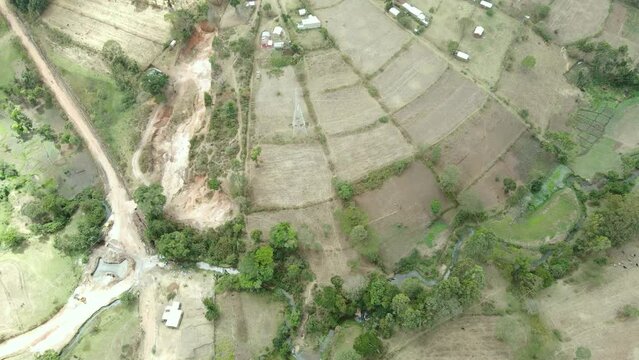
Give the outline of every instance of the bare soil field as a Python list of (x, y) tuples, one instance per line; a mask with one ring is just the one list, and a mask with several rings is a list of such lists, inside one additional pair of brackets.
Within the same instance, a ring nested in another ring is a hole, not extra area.
[(340, 205), (336, 202), (328, 202), (300, 209), (268, 212), (256, 212), (247, 216), (247, 228), (249, 233), (256, 229), (262, 230), (266, 239), (271, 228), (279, 222), (290, 222), (297, 231), (301, 247), (319, 284), (329, 284), (332, 276), (337, 275), (345, 277), (352, 271), (348, 265), (350, 260), (355, 260), (358, 256), (344, 237), (340, 233), (333, 214)]
[(489, 101), (483, 109), (466, 122), (453, 133), (442, 141), (441, 145), (442, 153), (439, 169), (443, 169), (445, 165), (456, 165), (460, 171), (459, 184), (463, 189), (470, 184), (492, 166), (495, 161), (513, 144), (525, 129), (523, 123), (505, 108), (494, 101)]
[(373, 80), (373, 85), (379, 90), (381, 97), (381, 101), (392, 111), (398, 110), (422, 94), (432, 85), (437, 81), (447, 68), (447, 64), (439, 56), (419, 42), (413, 42), (408, 49), (393, 60), (385, 68), (382, 73), (376, 76)]
[[(202, 298), (214, 296), (214, 278), (210, 273), (200, 272), (186, 272), (174, 270), (169, 271), (159, 269), (147, 274), (144, 280), (144, 286), (140, 286), (140, 313), (144, 330), (142, 353), (151, 359), (209, 359), (213, 355), (214, 347), (214, 324), (205, 319), (204, 315), (206, 311), (202, 302)], [(165, 308), (171, 301), (179, 301), (184, 314), (178, 329), (169, 329), (162, 323), (161, 318)]]
[(269, 75), (265, 73), (258, 82), (255, 93), (255, 108), (254, 112), (257, 118), (254, 122), (255, 137), (254, 141), (261, 143), (267, 143), (270, 141), (275, 141), (279, 143), (294, 139), (307, 138), (307, 134), (297, 132), (292, 127), (293, 116), (295, 109), (296, 97), (297, 103), (301, 106), (306, 122), (310, 121), (310, 117), (303, 98), (303, 91), (297, 82), (296, 76), (292, 67), (286, 67), (280, 76)]
[(405, 140), (400, 132), (394, 125), (387, 123), (367, 131), (341, 137), (328, 137), (328, 145), (331, 159), (335, 166), (336, 175), (340, 178), (349, 181), (354, 181), (362, 178), (369, 172), (380, 168), (398, 160), (404, 159), (412, 155), (414, 151), (413, 147)]
[(549, 29), (553, 32), (557, 31), (557, 41), (561, 44), (568, 44), (583, 38), (594, 35), (601, 31), (608, 16), (611, 4), (611, 0), (555, 0), (551, 5), (551, 10), (547, 22)]
[(326, 158), (320, 145), (306, 144), (292, 144), (290, 145), (262, 145), (262, 153), (258, 165), (251, 163), (250, 172), (250, 186), (253, 204), (258, 207), (272, 208), (277, 207), (291, 207), (320, 202), (330, 199), (333, 195), (333, 190), (331, 184), (331, 172)]
[(637, 122), (637, 117), (639, 114), (639, 101), (635, 100), (631, 100), (619, 105), (615, 114), (608, 125), (605, 130), (605, 136), (611, 138), (621, 145), (616, 151), (624, 152), (635, 149), (639, 146), (639, 122)]
[(347, 0), (311, 0), (310, 2), (313, 6), (313, 8), (317, 10), (334, 6), (343, 2)]
[[(513, 71), (504, 71), (498, 84), (497, 94), (508, 99), (512, 104), (521, 109), (526, 109), (529, 113), (529, 120), (537, 127), (542, 130), (550, 129), (561, 129), (565, 128), (566, 115), (574, 111), (582, 97), (581, 91), (569, 83), (563, 74), (572, 66), (572, 61), (567, 61), (563, 55), (560, 47), (553, 44), (546, 44), (537, 36), (528, 30), (529, 40), (515, 44), (512, 48), (514, 59)], [(521, 61), (528, 55), (535, 56), (536, 64), (532, 70), (524, 70), (521, 65)]]
[[(459, 41), (462, 37), (462, 28), (460, 24), (460, 19), (465, 18), (471, 18), (473, 13), (482, 11), (478, 4), (469, 1), (457, 0), (442, 0), (433, 15), (433, 20), (422, 36), (424, 36), (440, 49), (447, 52), (447, 45), (448, 41)], [(428, 1), (422, 0), (415, 0), (413, 4), (426, 13), (429, 9)]]
[(421, 333), (417, 335), (407, 334), (405, 336), (397, 335), (392, 339), (393, 343), (390, 346), (390, 359), (413, 360), (433, 359), (442, 360), (486, 360), (511, 359), (512, 355), (507, 346), (494, 337), (498, 316), (466, 315), (448, 322), (432, 330)]
[(432, 145), (452, 131), (482, 106), (489, 96), (479, 87), (452, 70), (448, 70), (426, 92), (393, 115), (407, 132), (414, 143)]
[(436, 200), (441, 202), (444, 211), (453, 205), (442, 192), (433, 173), (420, 162), (414, 162), (401, 176), (389, 178), (381, 188), (367, 192), (355, 198), (356, 203), (369, 215), (370, 224), (380, 238), (380, 247), (382, 258), (387, 268), (391, 269), (398, 260), (407, 255), (415, 248), (427, 248), (424, 240), (427, 226), (433, 219), (430, 207), (431, 201)]
[[(488, 16), (486, 11), (475, 11), (471, 17), (472, 25), (468, 26), (464, 29), (463, 38), (460, 42), (460, 49), (465, 52), (471, 55), (471, 60), (464, 65), (475, 77), (485, 82), (491, 86), (495, 84), (499, 79), (502, 72), (502, 63), (507, 51), (520, 28), (523, 28), (523, 24), (513, 19), (500, 11), (496, 11), (492, 16)], [(472, 34), (476, 25), (480, 25), (485, 28), (485, 35), (481, 38), (476, 38)]]
[(316, 92), (327, 91), (325, 90), (340, 88), (355, 84), (361, 80), (352, 69), (350, 65), (345, 62), (341, 54), (338, 50), (332, 49), (331, 50), (314, 52), (305, 56), (305, 62), (308, 80), (308, 86), (311, 91)]
[(347, 0), (334, 7), (316, 12), (321, 21), (325, 21), (325, 25), (330, 34), (335, 38), (341, 50), (351, 58), (356, 68), (366, 74), (373, 73), (378, 69), (399, 50), (409, 39), (409, 35), (404, 32), (385, 15), (382, 10), (377, 8), (367, 0)]
[[(598, 279), (594, 285), (581, 281), (572, 281), (562, 280), (543, 292), (539, 297), (539, 312), (547, 323), (561, 332), (564, 341), (560, 342), (559, 358), (573, 359), (577, 347), (582, 346), (591, 350), (593, 359), (636, 359), (639, 355), (639, 346), (636, 341), (636, 334), (639, 334), (639, 320), (623, 320), (617, 317), (618, 312), (625, 305), (639, 306), (639, 267), (635, 266), (636, 259), (632, 255), (639, 253), (639, 248), (636, 241), (620, 249), (612, 250), (613, 264), (595, 268)], [(585, 265), (572, 277), (577, 279), (583, 276)], [(615, 263), (627, 265), (628, 269), (623, 268)]]
[(371, 97), (368, 92), (363, 86), (358, 84), (358, 85), (317, 93), (319, 94), (311, 93), (311, 99), (317, 114), (319, 124), (322, 128), (325, 134), (329, 136), (352, 131), (365, 127), (374, 123), (385, 114), (383, 110), (374, 98)]
[(136, 7), (128, 1), (93, 0), (89, 1), (79, 0), (54, 0), (42, 16), (43, 21), (50, 26), (67, 34), (77, 41), (99, 51), (107, 40), (116, 40), (127, 54), (145, 67), (163, 50), (164, 43), (170, 39), (170, 24), (164, 18), (166, 11), (156, 9), (149, 7), (142, 11), (136, 11)]
[(216, 300), (220, 309), (220, 318), (216, 321), (215, 332), (215, 359), (230, 359), (245, 360), (258, 358), (268, 347), (272, 347), (272, 339), (276, 336), (277, 328), (283, 320), (284, 304), (264, 295), (247, 293), (227, 293), (216, 295)]
[(543, 176), (553, 169), (556, 163), (553, 157), (542, 149), (538, 141), (532, 138), (532, 133), (524, 132), (507, 152), (495, 162), (495, 164), (475, 183), (471, 186), (468, 190), (479, 198), (487, 209), (491, 209), (498, 208), (505, 205), (505, 201), (508, 196), (504, 192), (503, 179), (507, 177), (511, 178), (521, 185), (525, 184), (537, 177)]

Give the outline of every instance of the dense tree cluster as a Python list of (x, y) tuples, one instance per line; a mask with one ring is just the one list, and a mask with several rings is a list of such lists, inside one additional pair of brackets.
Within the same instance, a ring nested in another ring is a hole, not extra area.
[(46, 9), (49, 4), (49, 0), (10, 0), (20, 11), (24, 13), (28, 13), (38, 15), (42, 13)]
[(161, 96), (165, 88), (169, 81), (169, 77), (167, 75), (156, 69), (150, 69), (146, 71), (142, 77), (142, 88), (146, 91), (155, 96)]
[(583, 53), (582, 57), (587, 65), (587, 70), (583, 69), (579, 71), (577, 79), (577, 85), (581, 87), (585, 87), (592, 84), (602, 86), (606, 86), (619, 89), (636, 89), (639, 85), (639, 73), (628, 53), (628, 47), (624, 45), (616, 48), (605, 42), (592, 42), (586, 39), (579, 41), (575, 47)]
[(73, 233), (57, 236), (54, 242), (54, 246), (60, 250), (68, 254), (74, 254), (83, 253), (91, 249), (95, 244), (101, 240), (102, 225), (106, 220), (106, 212), (104, 202), (104, 194), (100, 191), (94, 188), (88, 188), (74, 198), (73, 202), (77, 204), (81, 217), (77, 225), (77, 230)]
[(140, 72), (138, 64), (131, 58), (125, 54), (119, 43), (114, 40), (110, 40), (104, 43), (101, 53), (102, 57), (109, 66), (111, 75), (120, 90), (124, 92), (126, 95), (124, 99), (124, 105), (128, 107), (134, 103), (137, 92), (137, 85)]

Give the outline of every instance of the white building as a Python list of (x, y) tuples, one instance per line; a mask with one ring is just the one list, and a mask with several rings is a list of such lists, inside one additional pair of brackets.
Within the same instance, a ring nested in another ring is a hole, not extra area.
[(278, 41), (273, 43), (273, 48), (276, 49), (280, 49), (284, 48), (285, 43), (282, 41)]
[(402, 7), (409, 13), (413, 16), (420, 22), (424, 25), (428, 26), (428, 21), (426, 16), (425, 13), (418, 8), (406, 2), (402, 4)]
[(254, 1), (250, 0), (252, 1), (247, 1), (245, 6), (248, 7), (255, 7), (256, 5), (256, 1)]
[(485, 31), (485, 29), (481, 26), (476, 26), (476, 27), (473, 33), (474, 36), (479, 38), (482, 37)]
[(487, 9), (491, 9), (493, 6), (493, 4), (487, 1), (483, 0), (481, 1), (480, 2), (480, 6), (481, 6)]
[(470, 57), (470, 55), (461, 51), (456, 51), (455, 54), (455, 56), (459, 59), (463, 61), (469, 61)]
[(276, 26), (273, 31), (273, 34), (279, 36), (281, 36), (282, 35), (284, 30), (283, 29), (281, 26)]
[(317, 17), (313, 15), (309, 15), (306, 19), (302, 19), (302, 22), (297, 25), (298, 29), (304, 30), (305, 29), (309, 29), (320, 28), (321, 26), (321, 22), (318, 17)]
[(168, 328), (176, 329), (179, 327), (183, 314), (183, 310), (181, 310), (181, 306), (180, 302), (174, 301), (172, 304), (165, 307), (165, 310), (162, 315), (162, 320)]
[(303, 8), (298, 10), (298, 14), (301, 16), (305, 16), (307, 14), (307, 10)]
[(392, 15), (396, 17), (400, 14), (400, 13), (399, 9), (395, 8), (396, 7), (391, 7), (388, 12)]

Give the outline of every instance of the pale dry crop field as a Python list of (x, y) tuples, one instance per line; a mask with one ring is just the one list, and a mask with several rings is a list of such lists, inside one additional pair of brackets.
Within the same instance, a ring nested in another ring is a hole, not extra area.
[(394, 162), (411, 156), (414, 151), (413, 147), (403, 138), (399, 130), (393, 124), (387, 123), (363, 132), (340, 137), (328, 137), (328, 146), (330, 153), (330, 157), (335, 166), (336, 175), (340, 178), (349, 181), (355, 181), (364, 177), (369, 172), (390, 164)]
[(258, 164), (251, 162), (250, 173), (250, 186), (253, 204), (259, 208), (276, 208), (300, 206), (325, 201), (333, 197), (333, 190), (331, 184), (331, 172), (326, 158), (319, 144), (305, 144), (271, 145), (261, 145), (262, 151)]
[(65, 33), (76, 41), (96, 50), (101, 50), (104, 43), (109, 40), (115, 40), (121, 45), (125, 53), (145, 67), (162, 51), (165, 43), (170, 40), (170, 23), (164, 19), (165, 10), (159, 10), (149, 7), (141, 11), (136, 11), (136, 7), (129, 1), (89, 0), (55, 0), (48, 7), (42, 16), (42, 20), (48, 25)]
[(352, 70), (351, 66), (345, 62), (340, 52), (334, 48), (326, 51), (318, 51), (305, 55), (305, 62), (308, 80), (308, 84), (309, 90), (316, 93), (332, 89), (340, 88), (356, 84), (360, 80), (356, 73)]
[(452, 70), (448, 70), (426, 92), (393, 115), (408, 133), (414, 143), (432, 145), (452, 131), (474, 113), (480, 109), (488, 97), (487, 93), (467, 79)]
[(608, 16), (611, 4), (611, 0), (554, 0), (551, 5), (551, 10), (547, 22), (549, 28), (552, 32), (556, 31), (557, 41), (561, 44), (568, 44), (589, 36), (595, 35), (601, 31)]
[(379, 91), (381, 97), (381, 101), (392, 111), (398, 110), (415, 99), (422, 94), (437, 81), (447, 68), (447, 63), (439, 56), (422, 44), (418, 42), (413, 42), (406, 51), (401, 53), (386, 66), (383, 71), (373, 79), (372, 83)]
[(351, 58), (355, 67), (365, 74), (373, 73), (394, 55), (411, 38), (380, 10), (374, 6), (367, 0), (347, 0), (333, 7), (315, 12), (322, 21), (326, 20), (325, 25), (330, 34), (335, 38), (341, 50)]

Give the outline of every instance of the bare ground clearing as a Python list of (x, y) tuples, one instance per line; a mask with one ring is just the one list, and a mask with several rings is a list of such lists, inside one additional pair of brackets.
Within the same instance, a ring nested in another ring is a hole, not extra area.
[(457, 166), (460, 172), (459, 181), (460, 188), (465, 188), (486, 171), (518, 138), (525, 129), (521, 121), (500, 104), (491, 99), (482, 110), (467, 121), (453, 133), (441, 142), (442, 156), (438, 169), (442, 170), (447, 164)]
[(431, 50), (418, 42), (413, 42), (406, 52), (402, 53), (387, 66), (385, 68), (382, 73), (378, 75), (373, 79), (373, 83), (380, 93), (382, 102), (392, 111), (398, 110), (415, 99), (422, 94), (432, 85), (437, 81), (447, 68), (447, 63)]
[(432, 145), (438, 141), (462, 123), (472, 114), (482, 107), (488, 96), (482, 89), (452, 70), (448, 70), (425, 93), (394, 114), (400, 125), (407, 131), (413, 142), (421, 144)]
[[(593, 359), (636, 359), (639, 354), (639, 347), (635, 339), (639, 331), (639, 321), (633, 320), (623, 321), (617, 317), (618, 311), (625, 305), (639, 306), (639, 267), (635, 266), (636, 259), (632, 255), (639, 253), (639, 248), (636, 241), (612, 252), (612, 263), (624, 263), (628, 269), (618, 266), (608, 265), (594, 270), (600, 274), (599, 286), (579, 282), (569, 283), (565, 280), (561, 280), (539, 296), (539, 311), (545, 321), (560, 331), (565, 340), (560, 343), (560, 356), (572, 359), (578, 346), (582, 346), (591, 349)], [(572, 277), (578, 277), (583, 270), (584, 266)]]
[(557, 41), (561, 44), (567, 44), (589, 36), (595, 35), (602, 29), (609, 12), (611, 4), (611, 0), (555, 0), (551, 5), (551, 10), (547, 21), (549, 29), (554, 32), (557, 31)]
[(166, 11), (154, 9), (150, 7), (142, 11), (136, 11), (136, 7), (127, 1), (91, 0), (54, 0), (42, 16), (43, 21), (49, 25), (71, 36), (74, 40), (100, 51), (104, 43), (109, 40), (116, 40), (123, 48), (126, 53), (140, 63), (144, 69), (163, 49), (164, 43), (170, 39), (170, 25), (164, 18)]
[(430, 205), (433, 200), (441, 201), (443, 211), (453, 205), (442, 192), (432, 171), (420, 162), (415, 162), (399, 176), (392, 177), (386, 181), (381, 188), (367, 192), (354, 198), (356, 202), (369, 216), (369, 224), (380, 238), (380, 248), (383, 261), (388, 269), (392, 269), (396, 262), (416, 248), (427, 251), (426, 244), (424, 240), (427, 226), (433, 219)]
[[(582, 95), (579, 89), (569, 84), (564, 74), (573, 64), (565, 58), (560, 47), (553, 44), (546, 44), (529, 30), (529, 40), (517, 43), (512, 47), (514, 59), (513, 71), (504, 71), (498, 84), (497, 94), (508, 99), (513, 105), (520, 109), (526, 109), (529, 113), (529, 120), (537, 127), (543, 131), (549, 128), (554, 129), (560, 129), (564, 127), (567, 116), (575, 110)], [(536, 64), (532, 70), (525, 70), (520, 66), (522, 59), (530, 55), (535, 56)]]
[(311, 92), (311, 98), (318, 117), (318, 121), (325, 134), (329, 136), (352, 131), (365, 127), (374, 123), (385, 114), (383, 110), (374, 98), (370, 97), (368, 91), (360, 84), (353, 86), (316, 94)]
[(331, 172), (320, 144), (313, 144), (261, 145), (262, 153), (258, 165), (251, 163), (249, 172), (250, 176), (250, 187), (253, 204), (259, 208), (269, 208), (296, 207), (326, 201), (334, 195), (331, 183)]
[[(460, 25), (460, 19), (465, 18), (471, 18), (474, 12), (482, 11), (478, 4), (469, 1), (457, 0), (442, 0), (436, 8), (436, 11), (432, 15), (434, 19), (422, 36), (428, 39), (437, 47), (441, 50), (447, 52), (447, 43), (450, 41), (459, 41), (462, 37), (462, 28)], [(414, 0), (414, 5), (425, 11), (430, 8), (426, 0)]]
[(366, 74), (373, 73), (378, 69), (399, 50), (409, 40), (409, 36), (396, 25), (386, 15), (367, 0), (350, 0), (342, 2), (338, 5), (331, 8), (317, 11), (318, 17), (322, 20), (329, 20), (324, 24), (330, 34), (334, 36), (341, 50), (350, 57), (357, 69)]
[(390, 123), (386, 123), (364, 132), (354, 134), (341, 137), (328, 137), (328, 146), (330, 153), (330, 157), (335, 166), (335, 170), (338, 177), (348, 181), (354, 181), (362, 178), (369, 172), (378, 169), (398, 160), (404, 159), (412, 155), (414, 151), (413, 147), (405, 141), (398, 129)]
[(295, 131), (292, 127), (293, 117), (296, 101), (301, 107), (306, 121), (310, 122), (310, 117), (303, 98), (303, 92), (297, 81), (293, 68), (289, 66), (285, 68), (283, 74), (276, 76), (266, 74), (258, 80), (259, 84), (256, 86), (254, 112), (257, 118), (253, 121), (255, 132), (253, 142), (262, 143), (274, 142), (279, 143), (286, 142), (291, 140), (307, 138), (310, 132), (302, 133)]
[(334, 49), (329, 49), (331, 50), (314, 52), (305, 56), (305, 62), (308, 80), (308, 86), (311, 91), (318, 92), (344, 87), (357, 83), (361, 80), (356, 73), (352, 70), (351, 66), (344, 61), (340, 52)]
[[(139, 309), (144, 332), (142, 347), (142, 353), (145, 359), (208, 359), (214, 354), (214, 324), (204, 318), (206, 310), (202, 302), (202, 298), (214, 296), (214, 278), (210, 273), (198, 272), (186, 272), (174, 270), (169, 271), (158, 269), (147, 274), (140, 287), (140, 304)], [(180, 301), (184, 312), (182, 320), (178, 329), (169, 329), (162, 323), (161, 318), (165, 307), (172, 301)]]
[(279, 222), (289, 222), (296, 228), (300, 242), (300, 246), (309, 263), (318, 283), (323, 284), (329, 284), (331, 276), (338, 275), (344, 277), (348, 276), (351, 272), (348, 261), (355, 260), (359, 257), (340, 233), (333, 214), (340, 205), (336, 202), (328, 202), (300, 209), (268, 212), (256, 212), (247, 216), (247, 228), (249, 232), (257, 229), (262, 230), (266, 239), (270, 229)]

